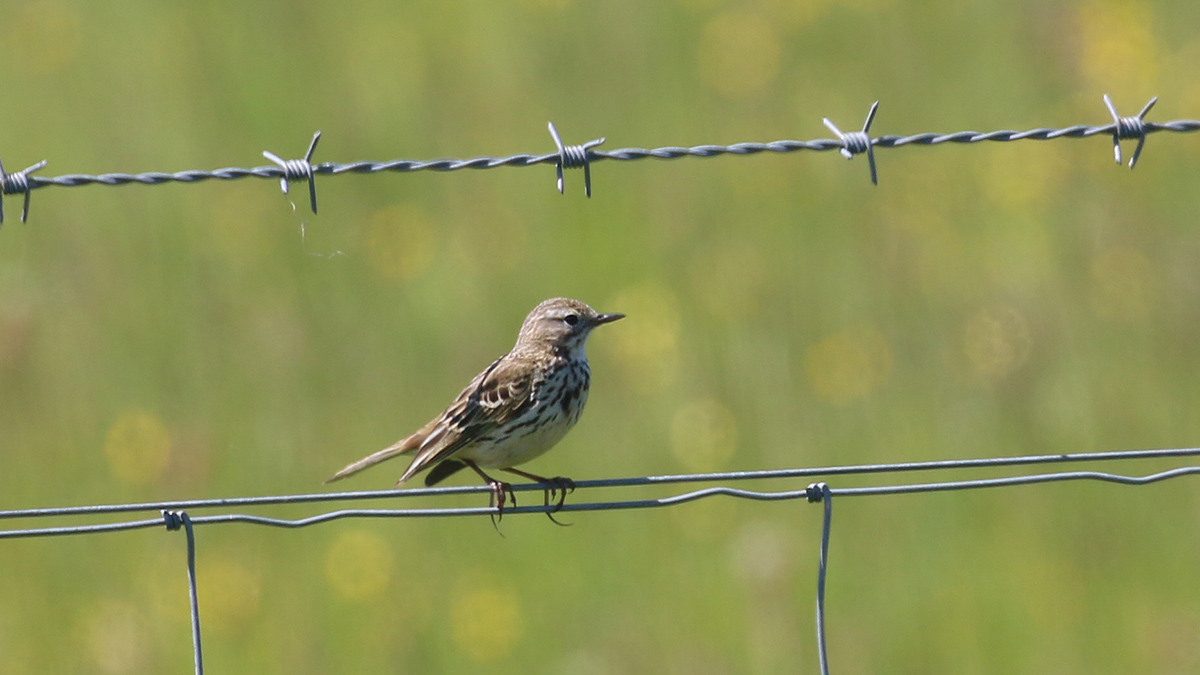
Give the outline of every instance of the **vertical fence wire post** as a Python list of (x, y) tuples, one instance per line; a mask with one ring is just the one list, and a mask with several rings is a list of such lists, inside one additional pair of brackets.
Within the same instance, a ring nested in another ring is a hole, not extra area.
[(188, 573), (195, 675), (203, 675), (203, 664), (195, 566), (195, 541), (192, 521), (185, 511), (173, 511), (163, 510), (162, 514), (168, 531), (178, 530), (181, 526), (185, 529), (187, 544), (187, 565)]
[(825, 620), (824, 603), (829, 541), (831, 528), (832, 506), (832, 495), (830, 489), (826, 483), (818, 482), (807, 487), (807, 498), (810, 503), (819, 501), (824, 503), (823, 527), (820, 551), (816, 599), (816, 628), (819, 664), (821, 675), (829, 675), (828, 661), (825, 636)]

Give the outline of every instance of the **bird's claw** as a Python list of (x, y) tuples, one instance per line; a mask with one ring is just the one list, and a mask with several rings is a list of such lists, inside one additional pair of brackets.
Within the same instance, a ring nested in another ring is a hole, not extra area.
[(513, 507), (517, 507), (517, 498), (510, 484), (500, 481), (492, 481), (490, 484), (491, 491), (489, 499), (489, 507), (493, 507), (497, 508), (497, 515), (501, 520), (505, 505), (510, 500)]
[(554, 524), (562, 526), (570, 526), (571, 524), (558, 521), (553, 514), (561, 510), (564, 504), (567, 495), (575, 490), (575, 485), (574, 481), (567, 477), (557, 476), (544, 481), (548, 486), (544, 492), (544, 504), (547, 508), (551, 506), (551, 501), (557, 496), (558, 500), (552, 511), (545, 512), (547, 516)]
[(498, 524), (502, 519), (505, 505), (511, 499), (511, 507), (517, 507), (517, 498), (510, 484), (500, 481), (493, 480), (488, 483), (491, 489), (489, 499), (489, 507), (496, 507), (496, 513), (491, 515), (493, 525), (499, 533)]
[(545, 506), (550, 506), (550, 501), (557, 496), (558, 500), (553, 512), (557, 512), (562, 509), (567, 495), (575, 490), (575, 484), (573, 480), (567, 477), (557, 476), (544, 481), (548, 486), (545, 492)]

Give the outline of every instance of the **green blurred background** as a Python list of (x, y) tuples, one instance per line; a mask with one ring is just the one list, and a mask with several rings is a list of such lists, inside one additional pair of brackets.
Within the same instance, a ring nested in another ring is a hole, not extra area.
[[(630, 318), (592, 337), (592, 403), (577, 430), (529, 470), (581, 478), (1200, 445), (1198, 137), (1153, 135), (1135, 172), (1113, 166), (1109, 138), (879, 151), (880, 186), (870, 186), (865, 158), (847, 162), (834, 153), (596, 164), (590, 201), (576, 170), (558, 196), (551, 167), (318, 178), (321, 216), (309, 214), (302, 184), (285, 199), (274, 180), (37, 190), (27, 226), (10, 196), (0, 237), (0, 509), (316, 491), (333, 470), (408, 433), (440, 410), (472, 375), (509, 347), (525, 313), (543, 298), (567, 294)], [(0, 23), (0, 154), (10, 172), (48, 158), (43, 175), (262, 166), (261, 150), (299, 157), (315, 129), (325, 132), (315, 161), (548, 153), (547, 119), (572, 143), (607, 135), (606, 149), (829, 137), (822, 116), (854, 130), (877, 98), (876, 135), (1108, 123), (1102, 92), (1129, 116), (1157, 93), (1153, 120), (1200, 117), (1200, 4), (1161, 1), (844, 0), (519, 1), (89, 3), (7, 0)], [(485, 519), (343, 521), (293, 532), (232, 525), (198, 529), (198, 565), (207, 665), (213, 673), (815, 673), (812, 609), (820, 509), (797, 502), (765, 504), (713, 499), (663, 510), (570, 515), (573, 528), (555, 528), (540, 516), (505, 518), (502, 539)], [(1077, 484), (841, 501), (835, 519), (828, 601), (832, 667), (841, 673), (1179, 673), (1200, 671), (1200, 501), (1195, 480), (1141, 488)], [(122, 534), (0, 542), (0, 673), (190, 672), (183, 536), (148, 530)], [(336, 487), (385, 489), (405, 467), (401, 459)], [(664, 495), (671, 491), (576, 493), (573, 500)], [(1116, 468), (1145, 474), (1168, 465), (1143, 461)], [(316, 513), (311, 507), (262, 510), (281, 517)], [(479, 494), (438, 503), (479, 506)]]

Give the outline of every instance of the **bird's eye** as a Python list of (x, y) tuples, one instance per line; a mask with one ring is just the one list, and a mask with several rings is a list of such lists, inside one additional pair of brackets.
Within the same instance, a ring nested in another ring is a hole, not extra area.
[(565, 316), (563, 320), (570, 326), (574, 326), (578, 323), (579, 319), (578, 315), (574, 314), (570, 314)]

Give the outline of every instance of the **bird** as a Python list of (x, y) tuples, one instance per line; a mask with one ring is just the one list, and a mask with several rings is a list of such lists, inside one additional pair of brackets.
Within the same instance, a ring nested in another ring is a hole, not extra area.
[(508, 499), (516, 507), (516, 496), (510, 485), (488, 475), (483, 469), (497, 469), (547, 485), (544, 499), (547, 507), (556, 493), (560, 494), (556, 509), (545, 512), (556, 524), (552, 512), (561, 509), (568, 490), (574, 490), (574, 482), (562, 476), (547, 478), (514, 468), (539, 456), (554, 446), (577, 424), (588, 398), (591, 372), (584, 347), (594, 328), (625, 318), (623, 313), (600, 313), (580, 300), (560, 297), (542, 301), (525, 318), (513, 348), (478, 374), (442, 412), (412, 434), (383, 449), (345, 466), (324, 483), (340, 480), (396, 456), (412, 454), (414, 458), (396, 483), (397, 487), (429, 468), (424, 485), (432, 486), (468, 466), (492, 488), (488, 507), (495, 506), (501, 519)]

